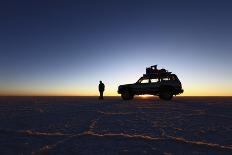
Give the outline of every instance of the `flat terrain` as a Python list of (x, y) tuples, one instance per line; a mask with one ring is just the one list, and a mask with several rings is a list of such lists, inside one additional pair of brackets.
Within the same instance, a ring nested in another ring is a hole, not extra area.
[(137, 98), (131, 101), (124, 101), (118, 97), (106, 97), (104, 101), (100, 101), (95, 97), (0, 97), (0, 155), (21, 154), (56, 154), (60, 155), (67, 154), (133, 154), (232, 154), (232, 97), (177, 97), (170, 101), (161, 101), (157, 98)]

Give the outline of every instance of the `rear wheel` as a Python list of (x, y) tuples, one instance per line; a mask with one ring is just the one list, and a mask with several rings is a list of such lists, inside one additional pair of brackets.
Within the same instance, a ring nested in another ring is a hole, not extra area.
[(160, 99), (165, 100), (171, 100), (173, 98), (173, 94), (169, 91), (162, 91), (159, 96)]
[(134, 95), (128, 91), (124, 91), (121, 95), (122, 99), (125, 100), (132, 100), (134, 96)]

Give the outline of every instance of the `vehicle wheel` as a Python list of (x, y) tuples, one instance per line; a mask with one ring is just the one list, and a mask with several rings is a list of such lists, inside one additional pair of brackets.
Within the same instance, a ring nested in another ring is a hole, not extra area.
[(163, 100), (171, 100), (173, 96), (173, 94), (172, 93), (168, 91), (165, 91), (160, 93), (159, 98)]
[(134, 96), (134, 95), (129, 92), (130, 91), (126, 91), (122, 93), (121, 96), (123, 100), (132, 100)]

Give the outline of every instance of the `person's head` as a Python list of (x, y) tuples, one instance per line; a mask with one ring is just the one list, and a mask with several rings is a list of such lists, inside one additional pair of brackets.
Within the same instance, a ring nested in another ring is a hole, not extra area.
[(102, 83), (102, 81), (99, 82)]

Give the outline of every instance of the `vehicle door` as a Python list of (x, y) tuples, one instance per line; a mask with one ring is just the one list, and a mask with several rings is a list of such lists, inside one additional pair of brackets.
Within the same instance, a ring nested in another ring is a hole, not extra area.
[(136, 83), (135, 82), (135, 86), (134, 90), (136, 90), (136, 92), (141, 93), (145, 93), (149, 92), (149, 91), (152, 87), (150, 81), (149, 83), (149, 79), (143, 79), (141, 80)]
[(157, 92), (161, 84), (159, 80), (157, 79), (151, 79), (151, 83), (149, 89), (151, 92)]

